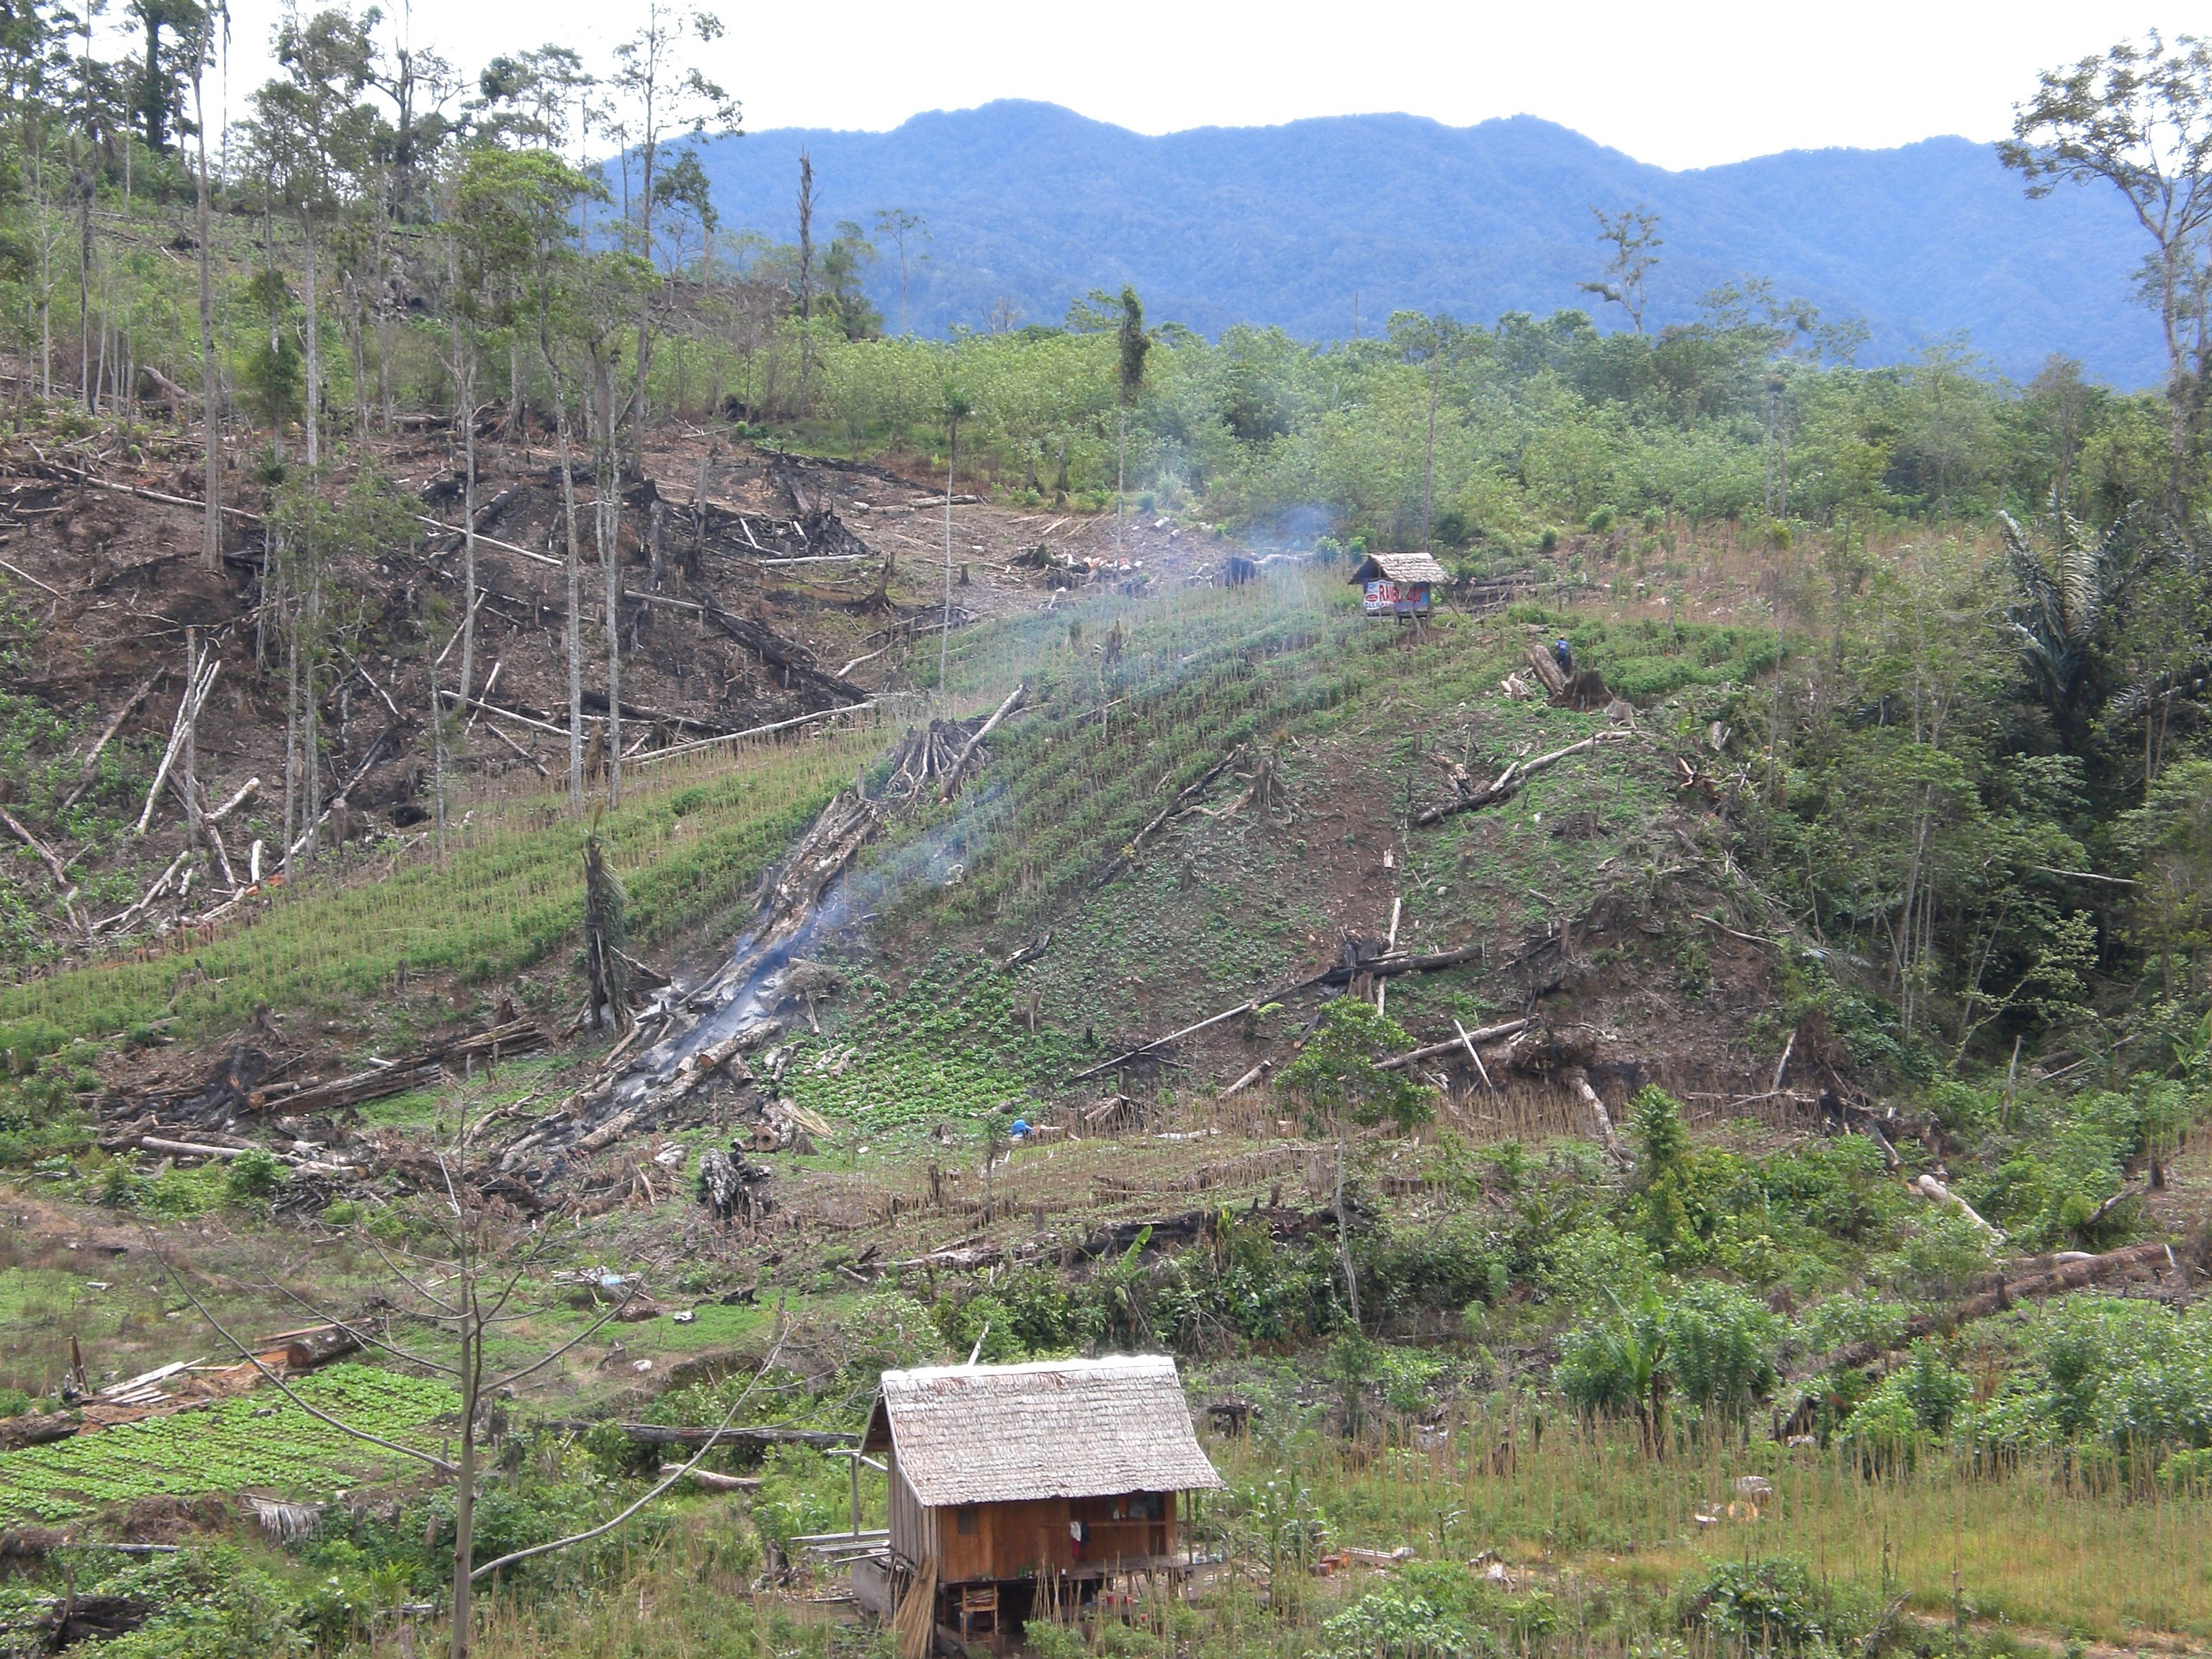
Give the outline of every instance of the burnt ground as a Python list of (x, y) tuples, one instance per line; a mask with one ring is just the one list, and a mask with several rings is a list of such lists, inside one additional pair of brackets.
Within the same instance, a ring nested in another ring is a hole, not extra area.
[[(53, 781), (43, 801), (18, 784), (16, 813), (70, 871), (68, 904), (27, 859), (22, 884), (49, 951), (82, 949), (84, 930), (129, 908), (184, 846), (181, 805), (166, 789), (145, 836), (131, 833), (184, 693), (188, 633), (221, 656), (223, 670), (197, 727), (198, 777), (212, 805), (260, 780), (226, 837), (241, 884), (248, 841), (260, 839), (273, 868), (280, 840), (286, 706), (282, 634), (264, 593), (266, 491), (245, 451), (228, 457), (224, 570), (199, 564), (198, 456), (191, 441), (139, 430), (130, 444), (112, 431), (71, 443), (23, 438), (0, 452), (0, 552), (17, 613), (4, 678), (24, 764)], [(676, 601), (626, 603), (622, 611), (625, 750), (745, 731), (910, 688), (935, 665), (915, 641), (944, 615), (943, 489), (891, 470), (787, 457), (679, 425), (657, 431), (624, 488), (619, 536), (623, 589)], [(442, 649), (462, 611), (460, 536), (423, 526), (422, 543), (331, 556), (325, 580), (331, 642), (320, 681), (325, 800), (343, 793), (348, 811), (324, 832), (325, 843), (420, 825), (432, 792), (427, 663)], [(548, 444), (486, 441), (480, 447), (475, 696), (495, 708), (475, 710), (456, 765), (461, 785), (541, 771), (557, 780), (567, 766), (562, 501)], [(1108, 580), (1121, 587), (1205, 577), (1225, 550), (1214, 538), (1158, 522), (1123, 526), (1123, 568), (1115, 567), (1112, 518), (1024, 512), (957, 497), (952, 511), (954, 626), (1051, 602), (1054, 589)], [(461, 512), (457, 447), (449, 433), (416, 429), (361, 446), (331, 469), (339, 491), (370, 461), (441, 525), (456, 526)], [(592, 542), (591, 480), (579, 476), (587, 704), (596, 730), (605, 712), (605, 588)], [(150, 677), (116, 736), (108, 770), (60, 822), (37, 814), (67, 793), (75, 761)], [(99, 934), (101, 949), (189, 920), (223, 896), (202, 887)], [(439, 669), (442, 690), (455, 688), (458, 650)]]

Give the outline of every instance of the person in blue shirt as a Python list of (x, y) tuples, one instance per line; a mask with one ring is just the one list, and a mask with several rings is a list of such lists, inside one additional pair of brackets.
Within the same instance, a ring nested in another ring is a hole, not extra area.
[(1568, 640), (1562, 635), (1557, 641), (1553, 652), (1562, 672), (1572, 673), (1572, 652)]

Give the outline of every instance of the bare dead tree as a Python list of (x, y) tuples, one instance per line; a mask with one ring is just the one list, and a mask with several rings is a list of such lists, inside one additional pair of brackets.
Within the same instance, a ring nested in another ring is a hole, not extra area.
[[(292, 1304), (400, 1367), (448, 1380), (460, 1397), (458, 1452), (447, 1457), (376, 1435), (304, 1399), (283, 1375), (211, 1310), (149, 1232), (148, 1243), (174, 1285), (225, 1345), (257, 1369), (264, 1382), (318, 1420), (432, 1471), (448, 1483), (453, 1497), (454, 1531), (449, 1659), (466, 1659), (471, 1632), (473, 1592), (477, 1581), (523, 1559), (571, 1547), (618, 1527), (668, 1490), (714, 1448), (781, 1352), (786, 1322), (779, 1305), (775, 1338), (763, 1364), (690, 1462), (600, 1527), (478, 1565), (472, 1556), (476, 1501), (493, 1405), (517, 1385), (556, 1363), (621, 1315), (641, 1291), (634, 1278), (579, 1331), (504, 1371), (494, 1370), (489, 1355), (509, 1328), (551, 1312), (555, 1303), (535, 1293), (536, 1274), (555, 1239), (551, 1230), (532, 1227), (480, 1186), (470, 1150), (472, 1125), (464, 1095), (453, 1141), (432, 1153), (441, 1180), (408, 1211), (410, 1244), (389, 1244), (362, 1228), (350, 1240), (375, 1256), (390, 1282), (384, 1298), (392, 1308), (373, 1320), (334, 1312), (291, 1287), (292, 1271), (265, 1270), (258, 1288)], [(425, 1352), (410, 1333), (438, 1344), (441, 1358)]]

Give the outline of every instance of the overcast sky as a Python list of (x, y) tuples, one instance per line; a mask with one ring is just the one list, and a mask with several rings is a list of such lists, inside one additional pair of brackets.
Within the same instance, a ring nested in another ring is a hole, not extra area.
[[(1686, 0), (1333, 3), (1139, 0), (1082, 6), (971, 0), (945, 9), (855, 0), (831, 8), (712, 1), (729, 27), (704, 64), (744, 106), (745, 125), (888, 130), (914, 113), (1017, 96), (1056, 103), (1152, 135), (1203, 125), (1270, 125), (1313, 116), (1404, 110), (1460, 126), (1522, 112), (1554, 120), (1647, 162), (1686, 169), (1795, 148), (1893, 146), (1941, 133), (1995, 139), (2041, 69), (2069, 62), (2156, 23), (2170, 32), (2212, 32), (2212, 0), (2081, 4), (2045, 0), (1868, 0), (1820, 5)], [(394, 20), (471, 74), (489, 56), (555, 41), (580, 49), (594, 67), (636, 25), (640, 7), (600, 0), (433, 5), (386, 0)], [(231, 0), (234, 27), (227, 80), (232, 111), (271, 69), (265, 43), (283, 0)]]

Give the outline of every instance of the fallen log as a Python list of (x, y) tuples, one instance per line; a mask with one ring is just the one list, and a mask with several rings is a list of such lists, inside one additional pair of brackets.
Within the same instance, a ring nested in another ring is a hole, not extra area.
[[(488, 547), (517, 555), (531, 561), (558, 568), (564, 563), (560, 558), (485, 535), (480, 530), (475, 532), (475, 540), (479, 547)], [(416, 520), (432, 530), (455, 536), (465, 537), (471, 532), (459, 526), (453, 526), (424, 515), (416, 515)]]
[(1159, 1038), (1150, 1041), (1116, 1056), (1113, 1059), (1072, 1075), (1069, 1082), (1079, 1082), (1116, 1069), (1130, 1061), (1198, 1032), (1251, 1012), (1261, 1005), (1258, 999), (1243, 1003)]
[(1895, 1340), (1872, 1339), (1832, 1351), (1820, 1363), (1819, 1370), (1860, 1366), (1920, 1339), (2008, 1310), (2019, 1302), (2079, 1291), (2141, 1267), (2154, 1268), (2162, 1263), (2185, 1273), (2170, 1246), (2160, 1242), (2129, 1246), (2102, 1255), (2058, 1262), (2035, 1272), (2001, 1281), (1995, 1288), (1967, 1298), (1947, 1309), (1908, 1320)]
[(137, 688), (122, 704), (87, 755), (73, 787), (55, 809), (58, 818), (71, 807), (96, 779), (100, 757), (127, 718), (152, 691), (167, 670), (157, 670)]
[(1454, 777), (1455, 797), (1450, 801), (1423, 809), (1410, 820), (1416, 826), (1432, 825), (1452, 815), (1500, 805), (1518, 793), (1530, 778), (1568, 757), (1606, 742), (1626, 739), (1626, 732), (1602, 732), (1543, 755), (1512, 762), (1488, 785), (1471, 789), (1462, 774)]
[(60, 859), (4, 807), (0, 807), (0, 822), (40, 860), (58, 889), (66, 890), (69, 886), (66, 870)]
[(179, 872), (189, 860), (191, 849), (187, 848), (179, 851), (170, 864), (134, 904), (116, 915), (93, 924), (91, 931), (94, 933), (129, 929), (150, 906), (168, 891)]
[(143, 1149), (172, 1155), (222, 1159), (241, 1158), (256, 1148), (209, 1146), (177, 1141), (149, 1135), (139, 1137), (137, 1144)]
[(761, 625), (727, 611), (710, 599), (702, 602), (701, 612), (708, 622), (771, 665), (783, 670), (787, 675), (854, 704), (869, 701), (869, 693), (817, 668), (806, 659), (801, 647), (776, 635)]
[(0, 568), (3, 568), (21, 580), (27, 582), (58, 599), (64, 597), (59, 591), (9, 562), (0, 559)]
[(1956, 1208), (1994, 1241), (2002, 1244), (2004, 1234), (1984, 1218), (1966, 1200), (1932, 1174), (1923, 1172), (1911, 1184), (1914, 1189), (1936, 1202)]
[(65, 1413), (42, 1413), (34, 1412), (0, 1419), (0, 1451), (15, 1450), (68, 1438), (77, 1433), (81, 1424), (76, 1417)]
[(1225, 1099), (1256, 1082), (1273, 1067), (1273, 1060), (1263, 1059), (1223, 1090), (1219, 1098)]
[(849, 1447), (860, 1440), (859, 1433), (771, 1426), (716, 1428), (556, 1419), (544, 1426), (564, 1432), (584, 1433), (611, 1426), (635, 1443), (651, 1446), (725, 1444), (749, 1444), (758, 1446), (799, 1444), (826, 1449)]
[(950, 802), (963, 776), (982, 742), (994, 731), (1003, 720), (1020, 708), (1026, 697), (1026, 683), (1021, 683), (966, 742), (946, 775), (940, 792), (940, 800)]
[[(186, 507), (201, 514), (205, 512), (206, 502), (93, 477), (84, 471), (62, 464), (46, 463), (31, 470), (50, 477), (58, 474), (68, 481), (91, 489), (130, 495), (160, 504)], [(262, 521), (262, 515), (246, 509), (224, 505), (219, 511), (255, 524)]]
[(187, 688), (180, 699), (175, 720), (163, 756), (148, 792), (145, 804), (136, 826), (136, 834), (143, 836), (152, 818), (162, 784), (167, 781), (171, 769), (190, 739), (199, 711), (222, 666), (222, 659), (210, 649), (198, 660), (188, 665)]
[(636, 755), (628, 764), (641, 766), (698, 751), (718, 744), (771, 735), (822, 720), (862, 714), (879, 706), (874, 699), (866, 702), (817, 711), (720, 736), (695, 739)]
[[(396, 1060), (324, 1081), (253, 1084), (229, 1078), (228, 1066), (218, 1073), (211, 1087), (191, 1097), (154, 1096), (149, 1105), (177, 1104), (193, 1115), (218, 1121), (240, 1111), (262, 1112), (278, 1109), (293, 1113), (338, 1109), (435, 1085), (444, 1071), (465, 1071), (472, 1060), (490, 1061), (538, 1052), (550, 1045), (545, 1031), (533, 1020), (520, 1018), (415, 1053)], [(195, 1155), (234, 1156), (236, 1152), (193, 1146)], [(209, 1102), (204, 1111), (190, 1103), (192, 1098)]]
[[(621, 705), (621, 716), (625, 720), (690, 729), (709, 736), (727, 737), (739, 729), (723, 723), (712, 722), (635, 704), (624, 700)], [(581, 696), (585, 708), (603, 715), (610, 706), (605, 691), (586, 687)]]
[(1347, 983), (1355, 976), (1364, 975), (1379, 979), (1408, 973), (1437, 971), (1480, 958), (1485, 948), (1479, 944), (1456, 949), (1420, 955), (1389, 954), (1358, 962), (1340, 963), (1294, 988), (1304, 989)]
[(1474, 1054), (1474, 1045), (1487, 1043), (1526, 1030), (1533, 1023), (1528, 1018), (1519, 1018), (1496, 1025), (1480, 1028), (1472, 1032), (1463, 1032), (1448, 1041), (1429, 1045), (1375, 1063), (1378, 1070), (1398, 1070), (1416, 1065), (1422, 1060), (1439, 1057), (1463, 1049), (1471, 1055)]
[[(690, 1479), (702, 1490), (710, 1492), (749, 1492), (757, 1490), (763, 1484), (763, 1478), (732, 1476), (702, 1469), (692, 1469), (688, 1472)], [(664, 1477), (684, 1472), (678, 1465), (663, 1464), (659, 1473)], [(724, 1440), (732, 1437), (726, 1431)]]
[(1591, 1111), (1597, 1127), (1600, 1139), (1607, 1155), (1620, 1166), (1626, 1168), (1632, 1161), (1618, 1139), (1610, 1115), (1602, 1100), (1589, 1082), (1586, 1071), (1580, 1065), (1567, 1067), (1562, 1074), (1563, 1079)]
[(1245, 750), (1245, 745), (1239, 744), (1187, 785), (1139, 831), (1128, 839), (1128, 843), (1092, 885), (1102, 888), (1128, 868), (1150, 837), (1187, 804), (1202, 794), (1217, 777), (1228, 771)]

